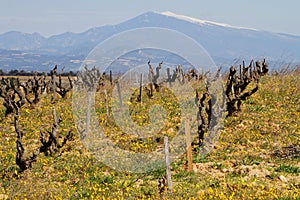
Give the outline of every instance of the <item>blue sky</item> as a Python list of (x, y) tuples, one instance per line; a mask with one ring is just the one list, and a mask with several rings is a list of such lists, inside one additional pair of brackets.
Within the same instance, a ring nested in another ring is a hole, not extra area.
[(175, 13), (212, 21), (226, 23), (232, 25), (246, 27), (275, 32), (294, 34), (300, 36), (300, 0), (264, 0), (260, 1), (256, 0), (178, 0), (98, 0), (0, 0), (0, 34), (9, 31), (15, 30), (29, 33), (38, 32), (45, 36), (62, 33), (67, 31), (76, 32), (82, 32), (92, 27), (101, 26), (107, 24), (116, 24), (148, 11), (170, 11)]

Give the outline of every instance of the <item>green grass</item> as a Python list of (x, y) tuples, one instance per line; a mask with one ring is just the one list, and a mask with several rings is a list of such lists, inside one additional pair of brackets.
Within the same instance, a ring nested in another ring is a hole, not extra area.
[(274, 170), (277, 172), (284, 172), (294, 174), (300, 174), (300, 168), (296, 166), (286, 165), (280, 165), (279, 167)]

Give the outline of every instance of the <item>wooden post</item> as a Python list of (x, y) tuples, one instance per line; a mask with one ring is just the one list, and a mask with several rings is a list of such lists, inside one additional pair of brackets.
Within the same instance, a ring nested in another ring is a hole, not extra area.
[(172, 86), (171, 83), (171, 79), (170, 68), (165, 69), (167, 70), (167, 80), (169, 83), (170, 88)]
[(190, 132), (190, 127), (189, 122), (187, 119), (185, 122), (185, 130), (186, 142), (187, 150), (188, 166), (188, 171), (192, 171), (193, 170), (192, 155), (191, 137)]
[(135, 76), (136, 81), (135, 82), (137, 86), (139, 82), (138, 79), (138, 75), (136, 73)]
[(141, 74), (140, 77), (140, 85), (139, 98), (139, 99), (142, 104), (142, 90), (143, 78), (143, 74)]
[(241, 81), (243, 77), (242, 76), (242, 67), (243, 66), (239, 65), (239, 71), (240, 75), (240, 79)]
[(245, 65), (245, 61), (243, 61), (243, 70), (242, 71), (244, 77), (245, 68), (246, 66)]
[(124, 107), (123, 106), (121, 92), (119, 81), (117, 81), (116, 84), (117, 84), (118, 96), (119, 96), (120, 108)]
[(53, 72), (51, 79), (52, 77), (52, 85), (51, 85), (53, 93), (53, 97), (52, 95), (53, 100), (56, 100), (56, 74), (55, 73), (57, 72)]
[(107, 119), (109, 117), (109, 113), (108, 102), (107, 92), (105, 88), (104, 92), (105, 98), (106, 107), (106, 111)]
[(112, 86), (112, 71), (110, 69), (110, 83)]
[(252, 60), (249, 66), (249, 68), (250, 72), (249, 70), (251, 80), (252, 82), (253, 76), (252, 71), (253, 61), (254, 60)]
[(86, 124), (86, 131), (87, 135), (89, 133), (90, 125), (91, 110), (92, 98), (92, 92), (90, 91), (88, 91), (88, 105), (87, 109)]
[(172, 185), (171, 172), (170, 167), (169, 152), (168, 137), (166, 136), (164, 136), (164, 148), (165, 152), (166, 168), (166, 175), (167, 179), (168, 191), (171, 192), (172, 192)]

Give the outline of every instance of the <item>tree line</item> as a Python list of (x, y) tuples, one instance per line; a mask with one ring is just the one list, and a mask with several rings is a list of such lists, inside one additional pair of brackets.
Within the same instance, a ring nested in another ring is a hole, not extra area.
[[(34, 75), (39, 76), (44, 76), (42, 75), (50, 76), (50, 72), (46, 73), (47, 72), (28, 71), (22, 70), (13, 69), (7, 72), (6, 72), (1, 69), (0, 70), (0, 76), (36, 76)], [(77, 74), (77, 72), (71, 71), (67, 71), (69, 72), (64, 72), (60, 73), (62, 77), (63, 76), (76, 76)]]

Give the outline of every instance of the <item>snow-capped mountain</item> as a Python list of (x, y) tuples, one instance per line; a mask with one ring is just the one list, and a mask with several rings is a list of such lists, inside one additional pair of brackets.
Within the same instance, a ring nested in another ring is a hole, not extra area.
[[(110, 25), (93, 28), (81, 33), (73, 33), (69, 32), (53, 36), (46, 38), (36, 33), (31, 34), (16, 32), (10, 32), (0, 35), (0, 68), (5, 69), (10, 69), (24, 67), (28, 70), (47, 70), (55, 64), (64, 65), (68, 69), (76, 70), (86, 55), (98, 44), (113, 35), (131, 29), (146, 27), (159, 27), (172, 29), (183, 33), (192, 38), (204, 47), (211, 56), (217, 65), (223, 64), (227, 65), (233, 63), (235, 59), (244, 59), (248, 61), (252, 59), (266, 58), (270, 61), (275, 62), (283, 62), (281, 61), (300, 63), (300, 36), (296, 36), (285, 34), (275, 33), (230, 25), (193, 18), (168, 12), (159, 13), (155, 12), (148, 12), (128, 20), (116, 25)], [(29, 60), (27, 56), (31, 56)]]

